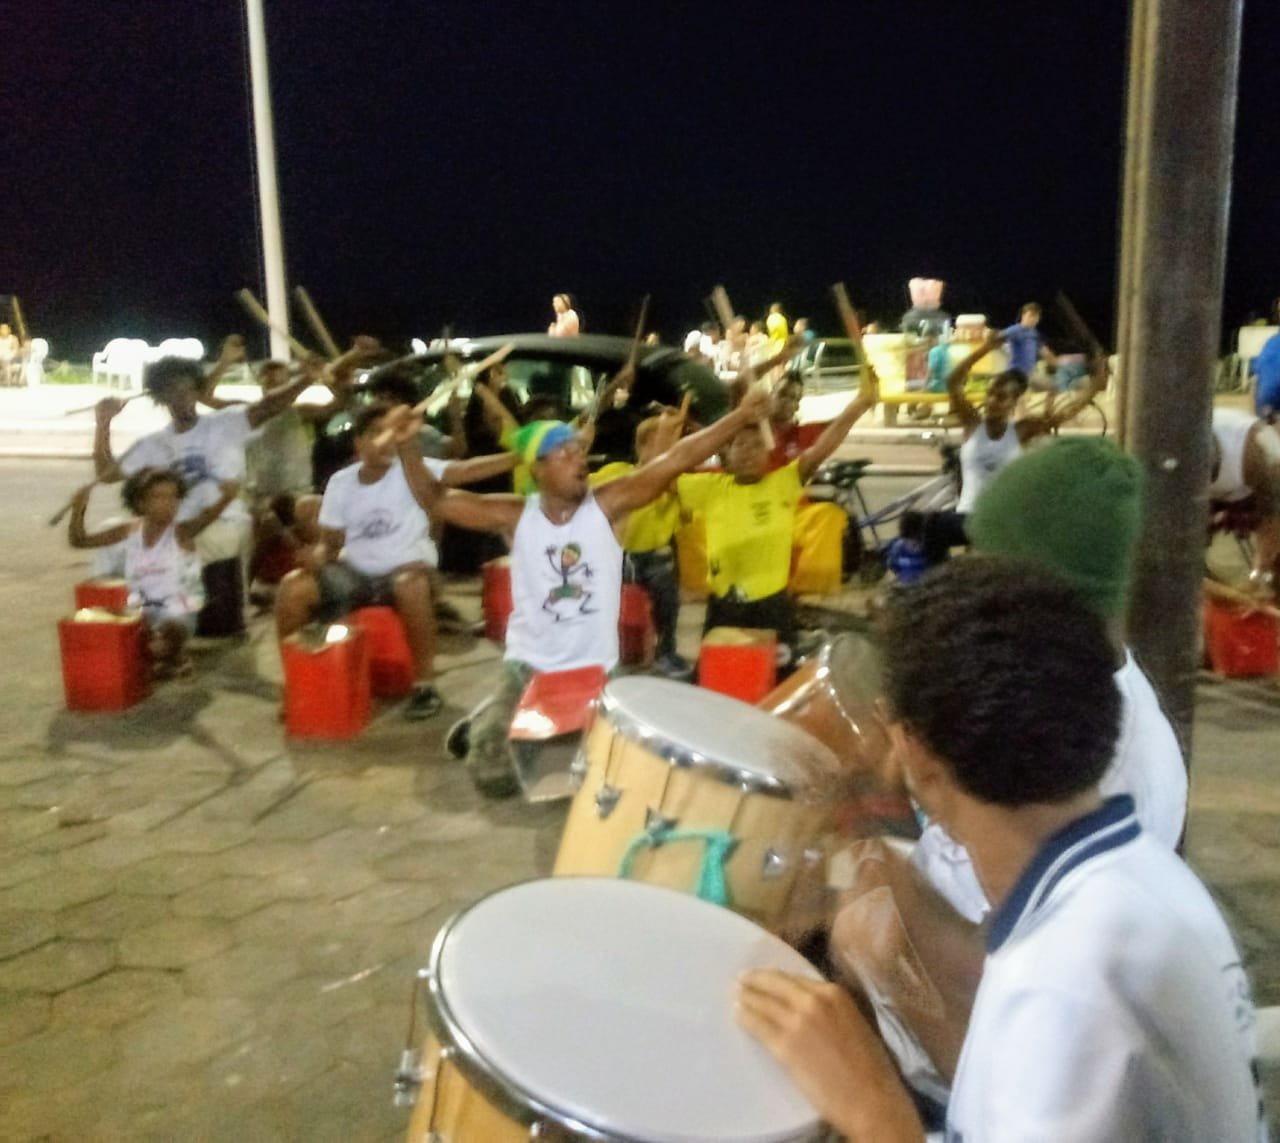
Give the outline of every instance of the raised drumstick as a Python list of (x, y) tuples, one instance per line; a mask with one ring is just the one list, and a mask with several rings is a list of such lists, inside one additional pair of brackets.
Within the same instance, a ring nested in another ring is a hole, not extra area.
[[(92, 411), (96, 409), (97, 403), (89, 405), (77, 407), (73, 409), (64, 411), (63, 415), (67, 416), (79, 414)], [(127, 395), (121, 399), (121, 408), (130, 402), (146, 395), (145, 390)]]
[[(712, 289), (711, 300), (726, 335), (734, 319), (734, 312), (725, 288), (720, 283)], [(768, 417), (759, 419), (758, 426), (767, 449), (772, 452), (775, 447), (775, 438)], [(740, 375), (750, 384), (756, 380), (756, 374), (748, 362), (740, 370)]]
[[(835, 303), (847, 335), (856, 346), (862, 361), (868, 370), (875, 370), (867, 356), (863, 340), (863, 332), (855, 310), (852, 305), (843, 282), (837, 282), (831, 288)], [(861, 388), (865, 389), (868, 379), (864, 378)]]
[[(49, 519), (48, 523), (50, 527), (57, 527), (74, 506), (77, 493), (61, 508)], [(91, 483), (91, 487), (99, 483), (96, 479)]]
[(275, 323), (267, 311), (249, 289), (245, 288), (238, 291), (235, 296), (248, 313), (264, 327), (286, 338), (293, 353), (300, 358), (305, 358), (311, 355), (311, 351), (279, 325)]
[(634, 367), (637, 360), (640, 347), (642, 342), (644, 327), (646, 323), (648, 310), (650, 302), (650, 295), (646, 294), (643, 298), (628, 360), (629, 366)]
[[(463, 380), (473, 377), (504, 360), (515, 350), (515, 343), (508, 343), (474, 365), (466, 366), (412, 408), (413, 415), (420, 415), (426, 412), (430, 406), (449, 394), (461, 384)], [(381, 448), (390, 443), (393, 434), (384, 428), (375, 439), (376, 447)]]
[(294, 292), (295, 299), (304, 316), (328, 357), (333, 360), (340, 356), (339, 348), (319, 314), (307, 290), (301, 286), (296, 286)]

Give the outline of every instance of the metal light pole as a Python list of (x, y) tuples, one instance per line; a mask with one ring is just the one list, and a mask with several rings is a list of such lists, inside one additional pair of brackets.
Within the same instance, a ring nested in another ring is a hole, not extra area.
[(245, 0), (247, 24), (258, 188), (266, 293), (266, 307), (272, 320), (270, 335), (270, 352), (273, 359), (285, 361), (290, 360), (289, 331), (289, 313), (276, 174), (274, 139), (270, 94), (266, 39), (262, 0)]

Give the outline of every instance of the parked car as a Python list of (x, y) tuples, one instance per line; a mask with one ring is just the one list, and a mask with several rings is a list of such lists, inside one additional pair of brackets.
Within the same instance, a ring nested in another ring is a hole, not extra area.
[(815, 393), (820, 393), (856, 389), (861, 383), (861, 357), (856, 346), (850, 339), (838, 338), (826, 338), (816, 340), (806, 347), (797, 362), (796, 370), (804, 381), (806, 390)]
[[(534, 396), (549, 397), (559, 408), (561, 415), (570, 416), (588, 407), (596, 390), (625, 364), (634, 344), (629, 338), (598, 335), (558, 338), (535, 332), (456, 340), (371, 368), (357, 381), (357, 404), (377, 378), (392, 372), (411, 381), (420, 400), (430, 397), (450, 375), (444, 359), (453, 354), (464, 362), (478, 362), (507, 344), (515, 346), (506, 360), (509, 381), (523, 402)], [(703, 425), (717, 419), (729, 409), (726, 388), (710, 369), (676, 348), (661, 346), (641, 347), (636, 364), (636, 377), (624, 407), (599, 413), (593, 456), (601, 461), (630, 458), (635, 425), (647, 415), (651, 404), (678, 405), (686, 391), (691, 392), (690, 414)], [(345, 463), (352, 451), (350, 414), (344, 412), (334, 417), (325, 428), (320, 450)], [(465, 382), (460, 392), (465, 396), (470, 390)], [(317, 457), (317, 471), (327, 467)]]

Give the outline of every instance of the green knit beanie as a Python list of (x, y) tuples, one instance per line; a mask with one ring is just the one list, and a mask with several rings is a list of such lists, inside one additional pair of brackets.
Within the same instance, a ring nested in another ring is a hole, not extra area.
[(1058, 440), (1033, 450), (1002, 469), (981, 494), (965, 526), (973, 548), (984, 553), (1029, 558), (1064, 576), (1074, 584), (1098, 612), (1109, 618), (1123, 614), (1142, 517), (1143, 473), (1138, 461), (1106, 439), (1089, 437)]

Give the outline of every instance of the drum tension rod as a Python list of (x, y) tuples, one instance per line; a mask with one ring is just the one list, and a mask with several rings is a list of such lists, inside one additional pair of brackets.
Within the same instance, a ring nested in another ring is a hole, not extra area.
[(411, 1008), (405, 1044), (393, 1082), (393, 1105), (398, 1107), (413, 1106), (425, 1078), (425, 1073), (417, 1043), (417, 1016), (423, 982), (430, 979), (430, 969), (421, 967), (415, 975), (411, 991)]

